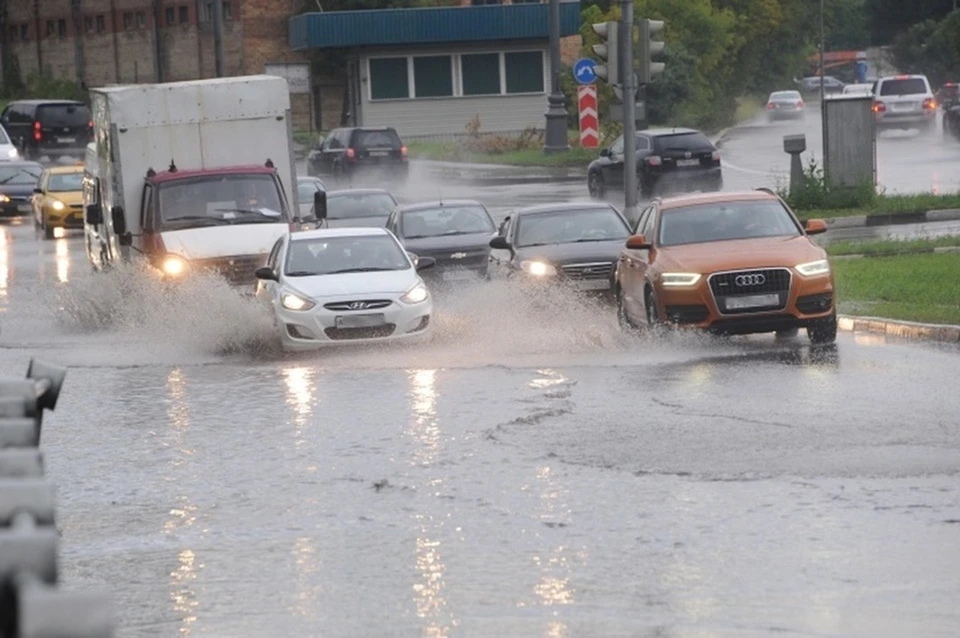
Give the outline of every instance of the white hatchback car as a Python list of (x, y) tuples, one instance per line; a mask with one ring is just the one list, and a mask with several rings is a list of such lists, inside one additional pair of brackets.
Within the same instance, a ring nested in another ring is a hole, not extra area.
[(925, 75), (901, 75), (880, 78), (876, 83), (873, 90), (874, 102), (873, 107), (878, 131), (889, 129), (916, 129), (926, 132), (933, 131), (936, 126), (937, 105), (928, 80)]
[(19, 152), (13, 141), (9, 136), (4, 128), (0, 125), (0, 161), (20, 160)]
[(342, 228), (313, 230), (289, 233), (278, 240), (268, 258), (266, 265), (257, 270), (256, 297), (273, 309), (284, 350), (307, 350), (335, 344), (422, 338), (429, 333), (433, 305), (430, 293), (417, 271), (435, 265), (435, 259), (408, 254), (394, 235), (384, 228)]

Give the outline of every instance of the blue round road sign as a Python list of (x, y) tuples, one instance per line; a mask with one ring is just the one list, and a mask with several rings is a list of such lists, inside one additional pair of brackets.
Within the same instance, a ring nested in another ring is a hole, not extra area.
[(580, 84), (585, 85), (594, 83), (597, 77), (595, 71), (597, 63), (593, 60), (588, 58), (584, 58), (577, 61), (573, 68), (573, 73), (576, 81)]

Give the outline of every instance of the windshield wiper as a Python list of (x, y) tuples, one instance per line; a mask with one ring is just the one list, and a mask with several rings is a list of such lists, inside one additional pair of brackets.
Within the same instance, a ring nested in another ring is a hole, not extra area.
[(608, 238), (583, 238), (575, 240), (568, 243), (580, 243), (593, 242), (614, 241), (619, 238), (612, 238), (606, 237)]
[(321, 274), (316, 272), (306, 271), (293, 271), (289, 272), (285, 272), (285, 276), (292, 277), (315, 276)]
[(453, 236), (464, 235), (481, 234), (487, 232), (494, 232), (493, 229), (486, 231), (447, 231), (443, 233), (442, 232), (442, 236)]
[(230, 224), (231, 220), (200, 215), (185, 215), (187, 216), (182, 216), (164, 219), (166, 223), (181, 221), (203, 221), (215, 224)]
[(350, 273), (373, 272), (379, 272), (392, 271), (396, 270), (392, 268), (372, 267), (366, 268), (352, 268), (333, 271), (326, 274), (343, 274)]
[(0, 180), (0, 184), (7, 184), (9, 183), (16, 178), (20, 177), (22, 174), (22, 172), (18, 172), (18, 173), (11, 176), (2, 180)]
[(219, 208), (213, 210), (216, 212), (232, 212), (246, 214), (253, 214), (272, 220), (278, 220), (282, 221), (282, 215), (278, 212), (275, 214), (269, 214), (259, 209), (237, 208)]

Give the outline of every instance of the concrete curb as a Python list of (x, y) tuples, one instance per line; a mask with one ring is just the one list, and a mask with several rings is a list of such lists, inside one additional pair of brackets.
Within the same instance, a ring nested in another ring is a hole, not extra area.
[(906, 339), (932, 341), (955, 344), (960, 344), (960, 326), (941, 324), (931, 324), (894, 320), (882, 318), (838, 315), (838, 326), (840, 330), (855, 332), (865, 332), (890, 336)]
[(924, 212), (895, 214), (858, 215), (854, 216), (830, 218), (825, 220), (829, 229), (869, 227), (908, 224), (953, 221), (960, 220), (960, 209), (937, 209)]

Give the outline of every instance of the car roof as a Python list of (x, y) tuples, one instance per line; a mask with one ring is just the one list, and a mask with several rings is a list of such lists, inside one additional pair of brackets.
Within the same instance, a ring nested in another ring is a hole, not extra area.
[(447, 206), (477, 206), (484, 207), (482, 203), (476, 200), (466, 199), (453, 199), (449, 200), (441, 200), (417, 202), (402, 205), (399, 210), (404, 213), (437, 208), (441, 208)]
[(36, 166), (42, 168), (44, 168), (40, 162), (19, 159), (17, 160), (12, 160), (0, 162), (0, 167), (11, 166)]
[(677, 134), (682, 134), (701, 133), (701, 131), (695, 129), (680, 127), (674, 128), (664, 128), (648, 129), (637, 131), (638, 134), (643, 134), (648, 136), (655, 137)]
[(709, 193), (695, 193), (662, 199), (660, 205), (662, 210), (674, 209), (689, 206), (714, 203), (724, 203), (742, 201), (779, 201), (779, 197), (766, 191), (756, 190), (752, 191), (719, 192)]
[(167, 171), (157, 172), (150, 180), (156, 184), (202, 176), (206, 176), (240, 174), (270, 174), (274, 173), (275, 169), (261, 165), (254, 165), (250, 166), (242, 166), (224, 167), (208, 169), (186, 170)]
[(306, 176), (302, 175), (296, 177), (298, 182), (304, 181), (302, 182), (322, 182), (321, 178), (314, 176)]
[(878, 79), (878, 82), (882, 82), (894, 80), (913, 79), (922, 79), (927, 80), (926, 76), (922, 74), (900, 74), (898, 75), (884, 76)]
[(51, 174), (62, 174), (79, 173), (84, 171), (84, 167), (81, 163), (76, 165), (58, 166), (49, 167), (45, 170)]
[(85, 103), (75, 100), (55, 99), (25, 99), (21, 100), (14, 100), (8, 103), (8, 105), (18, 104), (23, 105), (37, 106), (48, 105), (56, 105), (63, 104), (87, 106)]
[(328, 228), (305, 231), (299, 231), (291, 234), (291, 241), (303, 239), (318, 239), (342, 237), (381, 236), (390, 235), (389, 231), (385, 228), (381, 227), (345, 227), (341, 228)]
[(517, 209), (510, 214), (513, 216), (522, 216), (559, 212), (583, 210), (616, 210), (611, 204), (602, 202), (561, 202), (563, 203), (541, 204)]
[(390, 192), (384, 189), (372, 188), (359, 188), (357, 189), (343, 189), (328, 191), (327, 195), (328, 199), (332, 197), (349, 195), (353, 194), (357, 195), (372, 194), (385, 194), (394, 197)]

